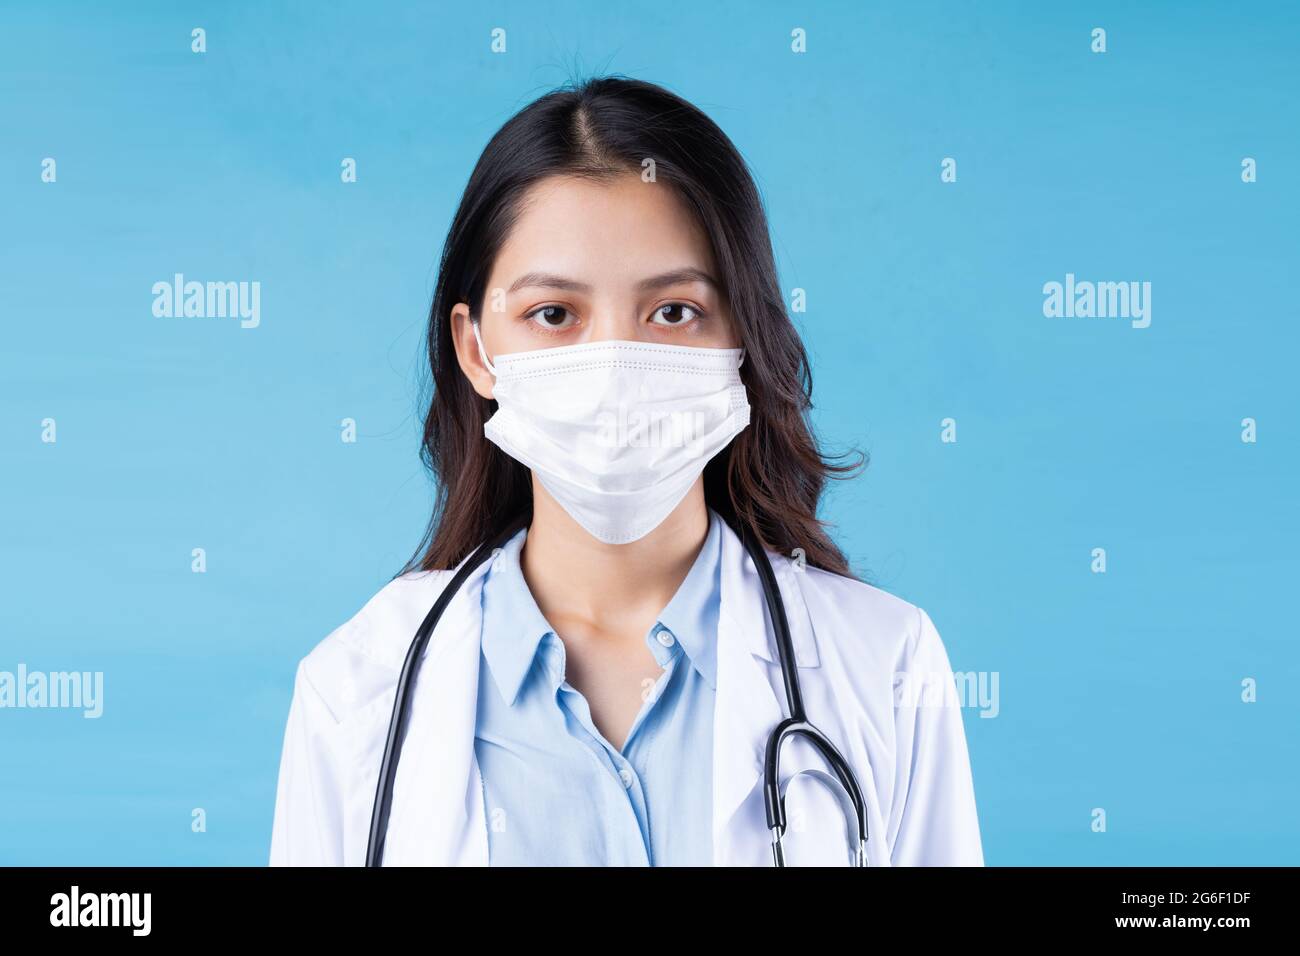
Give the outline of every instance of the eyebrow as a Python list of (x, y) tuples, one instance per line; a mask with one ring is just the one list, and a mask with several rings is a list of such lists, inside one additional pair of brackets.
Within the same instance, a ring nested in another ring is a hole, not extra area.
[[(691, 267), (673, 270), (640, 280), (636, 287), (641, 291), (650, 291), (674, 285), (692, 282), (704, 283), (715, 289), (719, 289), (719, 283), (705, 271)], [(518, 277), (506, 292), (510, 294), (527, 287), (560, 289), (564, 291), (591, 292), (591, 286), (585, 283), (552, 273), (540, 272), (528, 272)]]

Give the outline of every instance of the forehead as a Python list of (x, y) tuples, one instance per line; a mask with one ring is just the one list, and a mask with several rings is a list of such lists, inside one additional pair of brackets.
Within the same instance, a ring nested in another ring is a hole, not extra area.
[(638, 174), (630, 172), (616, 178), (598, 181), (569, 176), (552, 176), (537, 182), (525, 194), (518, 215), (494, 263), (492, 285), (508, 285), (512, 276), (531, 270), (543, 269), (595, 284), (637, 278), (669, 268), (693, 266), (713, 273), (713, 260), (708, 238), (692, 211), (671, 186), (661, 182), (644, 183)]

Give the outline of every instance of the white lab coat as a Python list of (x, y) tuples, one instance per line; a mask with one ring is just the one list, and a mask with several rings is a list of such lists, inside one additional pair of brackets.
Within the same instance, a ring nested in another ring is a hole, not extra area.
[[(970, 765), (959, 705), (895, 694), (896, 686), (919, 686), (918, 679), (952, 679), (946, 650), (926, 611), (871, 586), (770, 555), (786, 607), (808, 719), (832, 739), (854, 770), (869, 807), (868, 865), (984, 865)], [(410, 573), (387, 584), (355, 616), (316, 645), (298, 664), (280, 764), (270, 852), (271, 865), (363, 865), (376, 786), (399, 674), (413, 635), (454, 570)], [(383, 865), (487, 865), (489, 820), (473, 745), (480, 657), (481, 593), (486, 561), (451, 601), (429, 642), (418, 675), (395, 782)], [(763, 809), (762, 762), (767, 735), (786, 714), (781, 672), (756, 570), (735, 533), (723, 521), (713, 757), (713, 863), (728, 866), (772, 866), (771, 843)], [(813, 774), (802, 774), (787, 791), (786, 863), (844, 865), (850, 862), (848, 828), (838, 797)], [(804, 768), (830, 769), (805, 739), (795, 736), (782, 749), (781, 781)]]

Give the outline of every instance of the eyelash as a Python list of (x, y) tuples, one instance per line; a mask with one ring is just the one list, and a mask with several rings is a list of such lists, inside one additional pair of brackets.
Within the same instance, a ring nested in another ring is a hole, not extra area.
[[(567, 307), (556, 304), (546, 304), (524, 314), (520, 319), (532, 327), (537, 332), (544, 335), (557, 335), (570, 330), (566, 328), (548, 328), (534, 320), (535, 316), (550, 309), (561, 309), (571, 313)], [(671, 324), (651, 323), (669, 328), (688, 325), (707, 319), (707, 313), (699, 307), (683, 301), (670, 301), (657, 306), (653, 314), (657, 314), (668, 307), (681, 307), (689, 310), (694, 314), (695, 318), (688, 322)]]

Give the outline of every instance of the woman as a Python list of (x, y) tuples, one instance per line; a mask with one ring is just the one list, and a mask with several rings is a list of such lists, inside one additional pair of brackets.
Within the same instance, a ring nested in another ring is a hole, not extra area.
[[(768, 735), (790, 710), (757, 566), (742, 546), (741, 530), (765, 546), (784, 603), (806, 712), (849, 764), (865, 800), (869, 865), (983, 865), (965, 737), (944, 645), (926, 612), (855, 579), (815, 515), (825, 480), (849, 469), (825, 461), (806, 425), (810, 382), (804, 349), (783, 307), (762, 204), (743, 160), (723, 132), (696, 108), (658, 86), (604, 77), (541, 97), (505, 124), (480, 156), (450, 229), (429, 320), (428, 351), (434, 389), (425, 420), (422, 456), (438, 479), (438, 504), (418, 553), (405, 570), (299, 662), (285, 737), (272, 836), (271, 863), (356, 865), (364, 862), (399, 674), (413, 636), (454, 573), (484, 541), (504, 541), (449, 599), (418, 670), (382, 838), (382, 863), (526, 865), (771, 865), (775, 857), (764, 809), (762, 758)], [(792, 737), (781, 752), (780, 779), (786, 788), (785, 862), (845, 865), (861, 846), (825, 760), (804, 737)], [(948, 692), (900, 695), (897, 688), (922, 685)]]

